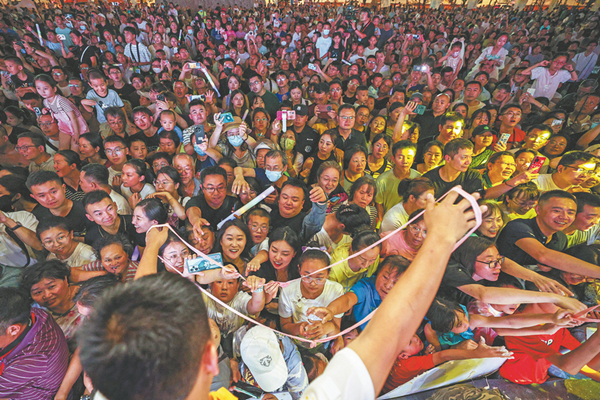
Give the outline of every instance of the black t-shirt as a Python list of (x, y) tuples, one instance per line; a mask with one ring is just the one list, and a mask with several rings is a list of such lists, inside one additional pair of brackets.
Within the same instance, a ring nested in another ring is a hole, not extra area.
[(413, 121), (420, 125), (420, 139), (430, 139), (431, 140), (439, 134), (439, 126), (444, 114), (434, 118), (433, 110), (426, 110), (423, 115), (416, 115)]
[(273, 229), (285, 226), (289, 227), (300, 235), (302, 231), (303, 221), (307, 214), (305, 212), (301, 212), (294, 217), (290, 218), (281, 217), (278, 206), (275, 206), (272, 210), (270, 215), (271, 217), (271, 226)]
[(500, 254), (504, 256), (509, 256), (511, 260), (521, 265), (536, 265), (538, 261), (516, 245), (516, 241), (526, 238), (531, 238), (535, 239), (548, 249), (554, 250), (562, 252), (567, 248), (567, 236), (562, 232), (557, 232), (552, 235), (549, 242), (547, 237), (542, 233), (535, 218), (530, 219), (516, 219), (509, 222), (501, 231), (497, 241), (497, 247)]
[(369, 20), (368, 24), (363, 27), (360, 31), (361, 33), (367, 35), (361, 41), (361, 42), (365, 47), (369, 45), (369, 38), (375, 35), (375, 27), (374, 23), (370, 20)]
[(315, 154), (313, 164), (307, 182), (310, 185), (317, 183), (317, 173), (319, 168), (324, 162), (329, 161), (338, 161), (333, 151), (332, 151), (329, 157), (325, 160), (320, 159), (317, 154)]
[(18, 137), (21, 133), (28, 132), (30, 131), (26, 129), (21, 127), (14, 127), (13, 126), (12, 131), (9, 136), (9, 140), (11, 143), (16, 145), (18, 141)]
[(353, 128), (352, 129), (348, 139), (344, 139), (339, 133), (338, 128), (334, 128), (328, 131), (325, 131), (325, 133), (329, 132), (333, 132), (338, 133), (338, 137), (335, 143), (337, 148), (345, 152), (349, 149), (356, 146), (363, 146), (366, 150), (367, 144), (365, 136), (363, 133)]
[[(75, 236), (83, 236), (90, 225), (90, 221), (87, 219), (85, 210), (81, 202), (73, 201), (73, 205), (69, 213), (64, 218), (66, 219), (69, 226), (73, 231)], [(32, 211), (35, 217), (40, 221), (54, 217), (50, 210), (38, 204)]]
[(481, 175), (478, 171), (470, 170), (466, 172), (461, 172), (458, 178), (451, 182), (447, 182), (442, 179), (439, 174), (440, 167), (438, 167), (424, 174), (423, 176), (429, 178), (435, 187), (435, 197), (438, 198), (456, 185), (461, 185), (462, 187), (467, 193), (480, 192), (484, 189)]
[(158, 134), (156, 134), (150, 137), (146, 136), (143, 131), (139, 131), (139, 132), (131, 136), (130, 136), (129, 140), (130, 144), (133, 140), (139, 140), (143, 141), (146, 145), (147, 149), (149, 153), (157, 150), (159, 146), (160, 143)]
[(316, 131), (306, 124), (301, 132), (297, 133), (294, 126), (291, 127), (292, 131), (296, 134), (296, 139), (295, 150), (303, 155), (304, 160), (311, 156), (315, 153), (318, 146), (318, 142), (320, 137)]
[(86, 63), (91, 69), (92, 65), (91, 58), (96, 56), (96, 61), (98, 61), (98, 48), (91, 46), (84, 45), (80, 46), (73, 46), (68, 49), (74, 56), (74, 60), (76, 60), (77, 64), (81, 64)]
[(11, 75), (11, 81), (12, 81), (15, 88), (15, 89), (19, 88), (34, 87), (34, 75), (30, 74), (29, 72), (23, 71), (26, 75), (26, 79), (24, 80), (20, 79), (17, 75)]
[[(137, 233), (135, 226), (132, 223), (132, 215), (119, 216), (121, 221), (118, 232), (127, 236), (131, 244), (142, 247), (146, 247), (145, 239), (146, 233)], [(85, 236), (85, 243), (92, 246), (99, 239), (106, 236), (110, 236), (101, 226), (93, 222), (92, 222)]]
[(345, 104), (349, 104), (354, 105), (356, 102), (356, 95), (355, 95), (352, 97), (347, 97), (345, 94), (343, 97), (343, 101)]
[(126, 83), (122, 88), (118, 89), (113, 85), (109, 88), (113, 90), (118, 94), (120, 98), (125, 100), (129, 100), (133, 107), (139, 106), (139, 96), (135, 88), (130, 84)]
[(484, 284), (484, 281), (478, 282), (473, 279), (467, 268), (466, 268), (461, 264), (451, 259), (448, 264), (437, 295), (460, 303), (461, 304), (467, 304), (472, 298), (457, 288), (461, 286), (473, 284)]
[(232, 214), (237, 200), (235, 197), (230, 196), (226, 196), (222, 205), (217, 209), (213, 209), (206, 201), (203, 194), (200, 194), (191, 198), (187, 203), (185, 209), (187, 210), (192, 207), (197, 207), (201, 210), (202, 218), (206, 219), (215, 229), (220, 222)]

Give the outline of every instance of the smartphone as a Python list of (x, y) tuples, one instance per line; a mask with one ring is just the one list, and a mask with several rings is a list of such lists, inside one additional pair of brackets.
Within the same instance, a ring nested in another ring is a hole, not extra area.
[(165, 96), (163, 94), (159, 94), (158, 96), (157, 94), (157, 99), (158, 101), (162, 101), (164, 102), (165, 100)]
[(283, 115), (286, 115), (286, 120), (295, 120), (296, 116), (295, 111), (291, 110), (285, 110), (281, 111), (277, 111), (277, 120), (281, 120), (283, 119)]
[(58, 34), (57, 37), (59, 40), (64, 41), (66, 40), (66, 36), (63, 34)]
[(413, 36), (413, 39), (418, 40), (420, 37), (420, 35), (416, 34), (411, 35)]
[(540, 170), (547, 158), (543, 156), (536, 156), (530, 165), (528, 169), (529, 172), (534, 173), (539, 173)]
[(346, 64), (346, 65), (350, 66), (352, 65), (349, 61), (345, 60), (342, 59), (342, 61), (341, 59), (342, 63)]
[(191, 62), (187, 64), (190, 69), (194, 69), (199, 68), (199, 63)]
[(206, 101), (205, 100), (205, 95), (191, 95), (189, 98), (189, 100), (190, 102), (196, 100)]
[(424, 105), (418, 104), (420, 105), (417, 105), (414, 112), (417, 114), (422, 115), (423, 115), (426, 109), (426, 106)]
[(42, 116), (42, 113), (39, 107), (33, 107), (33, 109), (34, 111), (38, 118), (41, 114)]
[(533, 97), (534, 97), (535, 91), (536, 90), (532, 88), (528, 88), (530, 89), (527, 89), (527, 93), (531, 95)]
[(215, 253), (206, 255), (218, 264), (213, 263), (201, 257), (198, 257), (194, 259), (185, 259), (185, 267), (189, 273), (195, 273), (204, 271), (209, 270), (221, 268), (220, 265), (222, 265), (222, 257), (220, 253)]
[(4, 76), (8, 76), (11, 74), (7, 71), (0, 71), (0, 74)]
[(315, 111), (318, 113), (327, 113), (333, 109), (331, 105), (316, 105)]
[(67, 19), (71, 19), (73, 18), (72, 14), (65, 14), (65, 18)]
[(552, 127), (561, 125), (563, 121), (563, 120), (558, 119), (554, 119), (551, 125)]
[(502, 144), (506, 146), (507, 143), (511, 135), (510, 133), (503, 133), (498, 141), (498, 144)]
[(234, 122), (234, 119), (231, 113), (229, 112), (221, 114), (221, 122), (224, 124)]
[(308, 69), (315, 71), (317, 71), (317, 70), (314, 64), (310, 63), (308, 65)]

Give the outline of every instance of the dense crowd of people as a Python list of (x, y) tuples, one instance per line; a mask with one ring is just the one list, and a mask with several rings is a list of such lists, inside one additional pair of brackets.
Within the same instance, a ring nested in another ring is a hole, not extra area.
[[(265, 400), (284, 390), (293, 398), (370, 398), (390, 391), (445, 361), (505, 357), (498, 375), (517, 384), (543, 383), (550, 378), (600, 379), (600, 334), (585, 331), (599, 315), (585, 309), (600, 302), (600, 92), (598, 88), (599, 14), (586, 9), (516, 10), (501, 8), (432, 10), (400, 6), (378, 9), (318, 5), (234, 7), (193, 11), (171, 4), (127, 8), (66, 3), (62, 9), (0, 9), (0, 399), (125, 399), (204, 398), (210, 389), (217, 398), (265, 394)], [(434, 208), (434, 200), (458, 185), (478, 198), (483, 213), (481, 226), (452, 252), (453, 246), (475, 222), (454, 194)], [(343, 379), (337, 394), (330, 385)]]

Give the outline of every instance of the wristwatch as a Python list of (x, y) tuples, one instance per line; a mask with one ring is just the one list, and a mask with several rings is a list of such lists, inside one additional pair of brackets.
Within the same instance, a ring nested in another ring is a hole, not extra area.
[(80, 399), (81, 400), (92, 400), (92, 399), (91, 395), (82, 395)]

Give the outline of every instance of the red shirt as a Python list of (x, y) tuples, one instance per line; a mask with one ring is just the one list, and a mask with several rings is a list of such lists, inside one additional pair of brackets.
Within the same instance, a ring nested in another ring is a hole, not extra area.
[(567, 329), (561, 328), (558, 332), (553, 335), (543, 335), (516, 337), (507, 336), (505, 339), (507, 348), (514, 353), (514, 359), (508, 359), (501, 367), (499, 371), (501, 376), (506, 379), (519, 384), (543, 383), (547, 380), (548, 376), (547, 372), (552, 363), (547, 360), (547, 357), (559, 353), (560, 348), (564, 347), (570, 350), (576, 349), (581, 344), (569, 332)]
[(383, 394), (395, 389), (401, 385), (409, 381), (415, 377), (435, 367), (433, 360), (433, 354), (423, 356), (413, 356), (406, 359), (397, 358), (385, 383), (382, 393)]

